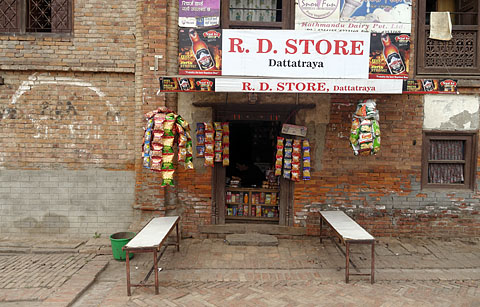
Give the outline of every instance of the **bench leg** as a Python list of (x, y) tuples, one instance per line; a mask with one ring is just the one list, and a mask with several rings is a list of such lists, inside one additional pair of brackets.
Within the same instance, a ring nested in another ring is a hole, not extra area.
[(157, 248), (154, 248), (154, 254), (153, 252), (154, 258), (154, 262), (155, 280), (155, 294), (159, 294), (159, 288), (158, 275), (159, 271), (158, 273), (157, 253)]
[(180, 242), (179, 227), (178, 222), (176, 225), (177, 245), (176, 243), (177, 247), (176, 245), (177, 248), (177, 251), (179, 251)]
[(130, 274), (130, 266), (129, 257), (129, 253), (127, 250), (126, 255), (126, 262), (127, 286), (127, 295), (130, 296), (131, 296), (131, 291)]
[(349, 253), (350, 245), (348, 241), (344, 244), (346, 244), (346, 262), (345, 275), (345, 279), (346, 283), (349, 283)]
[(374, 253), (375, 247), (375, 241), (373, 241), (371, 245), (371, 284), (375, 283), (374, 282), (374, 267), (375, 251)]
[(321, 215), (320, 218), (320, 243), (322, 243), (322, 239), (323, 227), (323, 219)]

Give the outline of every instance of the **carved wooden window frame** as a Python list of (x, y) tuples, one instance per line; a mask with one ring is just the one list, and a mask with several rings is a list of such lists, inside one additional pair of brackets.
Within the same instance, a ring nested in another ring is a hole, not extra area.
[[(475, 186), (476, 170), (477, 144), (477, 140), (478, 136), (477, 132), (456, 132), (434, 131), (424, 131), (423, 135), (422, 150), (422, 174), (421, 181), (422, 189), (438, 189), (461, 190), (474, 190)], [(430, 183), (428, 177), (429, 165), (438, 163), (460, 164), (464, 166), (464, 182), (462, 183), (449, 184), (445, 183)], [(436, 140), (447, 141), (464, 141), (464, 160), (440, 160), (430, 159), (429, 155), (431, 147), (431, 142)]]
[[(73, 0), (4, 0), (0, 2), (0, 33), (19, 35), (17, 34), (54, 35), (68, 35), (72, 33), (73, 29)], [(46, 5), (49, 9), (38, 9), (41, 5)], [(38, 18), (42, 18), (48, 22), (37, 22)]]
[[(457, 78), (477, 76), (480, 77), (480, 55), (477, 53), (480, 48), (480, 5), (477, 5), (477, 18), (476, 25), (453, 25), (452, 30), (453, 40), (444, 42), (445, 41), (432, 40), (428, 38), (430, 28), (426, 21), (426, 4), (428, 0), (419, 0), (417, 3), (417, 28), (416, 40), (417, 44), (416, 59), (416, 75), (421, 76), (457, 77)], [(429, 50), (437, 48), (437, 54), (442, 55), (436, 58), (432, 57), (427, 61)], [(472, 62), (472, 66), (455, 66), (455, 63), (462, 62)], [(428, 61), (439, 64), (428, 65)], [(469, 61), (465, 61), (466, 57), (470, 57)]]

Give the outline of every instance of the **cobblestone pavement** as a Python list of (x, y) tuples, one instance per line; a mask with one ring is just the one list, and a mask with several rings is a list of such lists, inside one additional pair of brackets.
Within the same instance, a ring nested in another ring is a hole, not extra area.
[[(480, 306), (480, 239), (453, 239), (449, 240), (380, 238), (376, 248), (376, 284), (370, 285), (368, 278), (351, 276), (351, 283), (344, 284), (344, 257), (336, 244), (327, 240), (321, 245), (317, 237), (294, 240), (281, 239), (278, 246), (231, 246), (218, 239), (212, 240), (182, 239), (180, 253), (171, 247), (167, 248), (160, 263), (160, 294), (155, 296), (153, 287), (132, 288), (132, 297), (126, 295), (125, 263), (112, 258), (109, 238), (73, 242), (69, 241), (18, 241), (0, 238), (0, 307), (32, 306), (232, 306), (317, 306), (321, 305), (364, 306)], [(152, 266), (152, 254), (136, 254), (131, 262), (132, 282), (137, 283), (143, 279)], [(370, 263), (370, 250), (368, 246), (353, 246), (351, 252), (353, 263), (351, 267), (352, 272), (368, 271)], [(153, 284), (153, 273), (148, 281)]]
[[(320, 245), (318, 239), (308, 238), (303, 240), (281, 240), (278, 247), (228, 246), (221, 240), (182, 240), (180, 253), (168, 247), (159, 265), (164, 269), (159, 273), (160, 283), (160, 294), (155, 296), (153, 287), (132, 288), (132, 297), (126, 296), (125, 263), (111, 260), (106, 270), (100, 274), (94, 284), (72, 306), (294, 306), (340, 305), (345, 306), (480, 306), (480, 246), (479, 239), (459, 240), (404, 239), (381, 238), (376, 248), (376, 283), (371, 285), (365, 277), (351, 277), (352, 283), (344, 284), (344, 258), (338, 247), (329, 240)], [(152, 265), (151, 254), (137, 254), (132, 260), (132, 283), (141, 281)], [(352, 248), (354, 271), (368, 270), (370, 264), (369, 247), (356, 246)], [(153, 283), (153, 274), (148, 281)]]

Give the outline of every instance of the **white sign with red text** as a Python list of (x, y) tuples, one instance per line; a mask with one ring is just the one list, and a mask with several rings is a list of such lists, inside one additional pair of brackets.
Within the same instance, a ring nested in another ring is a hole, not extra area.
[(403, 80), (397, 79), (254, 79), (216, 78), (215, 83), (215, 92), (264, 92), (275, 93), (279, 92), (296, 93), (338, 93), (353, 94), (357, 93), (366, 94), (402, 94)]
[(370, 39), (370, 33), (326, 33), (310, 31), (280, 30), (276, 31), (262, 30), (238, 30), (224, 29), (223, 33), (222, 48), (222, 75), (227, 76), (290, 77), (311, 78), (368, 78)]

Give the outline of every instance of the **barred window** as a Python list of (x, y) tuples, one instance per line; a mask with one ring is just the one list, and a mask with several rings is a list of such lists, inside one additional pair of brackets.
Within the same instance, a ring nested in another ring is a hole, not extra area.
[(292, 28), (294, 13), (294, 1), (280, 0), (228, 0), (226, 1), (221, 1), (222, 19), (222, 28), (243, 28), (266, 29), (287, 29)]
[(475, 163), (474, 159), (476, 150), (476, 134), (468, 133), (442, 133), (426, 132), (424, 136), (422, 179), (422, 187), (433, 187), (450, 188), (455, 187), (461, 189), (473, 189), (473, 185), (475, 180)]
[(72, 0), (0, 0), (0, 32), (25, 33), (70, 33), (72, 29)]

